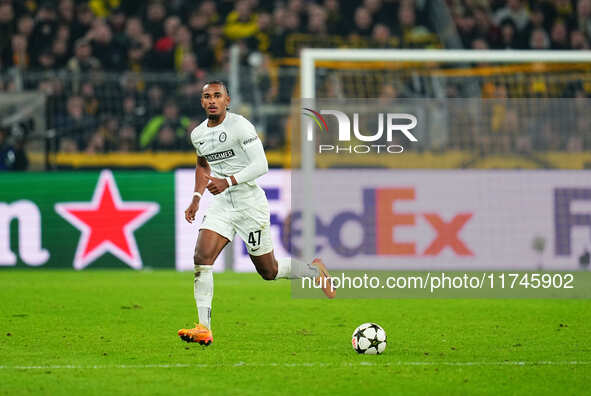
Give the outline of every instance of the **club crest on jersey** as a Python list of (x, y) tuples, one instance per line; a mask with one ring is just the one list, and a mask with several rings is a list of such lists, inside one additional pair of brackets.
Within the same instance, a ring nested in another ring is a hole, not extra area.
[(205, 155), (205, 159), (209, 162), (217, 161), (222, 160), (236, 156), (232, 148), (224, 151)]
[(227, 138), (227, 134), (225, 132), (221, 132), (221, 134), (219, 136), (219, 141), (223, 143), (224, 142), (225, 142)]

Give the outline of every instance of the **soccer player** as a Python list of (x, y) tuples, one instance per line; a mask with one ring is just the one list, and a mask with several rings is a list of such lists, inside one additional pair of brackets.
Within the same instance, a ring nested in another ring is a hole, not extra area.
[(202, 87), (201, 104), (208, 118), (191, 132), (191, 140), (198, 156), (195, 174), (195, 184), (192, 202), (185, 212), (185, 218), (190, 224), (194, 221), (201, 197), (206, 189), (215, 196), (201, 224), (194, 254), (195, 275), (194, 282), (194, 294), (198, 312), (199, 323), (195, 328), (178, 330), (178, 334), (183, 340), (208, 345), (213, 341), (211, 329), (211, 311), (213, 292), (213, 281), (212, 266), (221, 251), (237, 233), (246, 244), (251, 259), (257, 271), (264, 280), (291, 279), (306, 277), (314, 278), (328, 298), (333, 298), (335, 294), (328, 272), (322, 261), (316, 257), (310, 264), (291, 258), (276, 259), (273, 252), (270, 228), (270, 213), (265, 193), (256, 183), (256, 179), (268, 171), (268, 165), (262, 144), (257, 135), (254, 126), (243, 116), (227, 111), (231, 99), (223, 81), (210, 81)]

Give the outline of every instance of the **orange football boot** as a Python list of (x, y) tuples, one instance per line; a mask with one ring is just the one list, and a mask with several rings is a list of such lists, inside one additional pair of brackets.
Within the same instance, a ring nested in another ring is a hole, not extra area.
[(181, 329), (177, 332), (181, 339), (187, 342), (196, 342), (201, 345), (208, 346), (213, 342), (213, 338), (212, 333), (206, 326), (199, 324), (195, 324), (195, 327), (191, 329)]
[(317, 267), (319, 271), (320, 275), (315, 279), (316, 284), (320, 284), (323, 291), (326, 296), (330, 299), (334, 298), (336, 295), (336, 291), (332, 284), (330, 276), (326, 267), (320, 258), (315, 258), (311, 265)]

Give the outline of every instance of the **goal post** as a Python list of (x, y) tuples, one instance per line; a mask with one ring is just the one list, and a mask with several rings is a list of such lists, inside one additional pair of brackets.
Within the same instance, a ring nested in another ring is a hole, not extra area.
[[(449, 67), (453, 65), (465, 65), (465, 69), (470, 69), (472, 64), (488, 63), (497, 65), (524, 64), (586, 64), (585, 67), (591, 66), (591, 51), (509, 50), (416, 50), (394, 49), (315, 49), (306, 48), (300, 52), (300, 97), (302, 101), (313, 101), (323, 97), (317, 93), (319, 87), (317, 79), (318, 65), (323, 62), (343, 62), (350, 63), (375, 62), (383, 64), (401, 62), (432, 64), (439, 64)], [(301, 188), (308, 192), (303, 194), (302, 219), (302, 257), (309, 258), (315, 256), (315, 245), (316, 226), (312, 178), (317, 162), (316, 147), (314, 143), (315, 136), (310, 137), (304, 132), (305, 118), (303, 113), (300, 117), (301, 128), (299, 147), (301, 158), (300, 172), (302, 177)]]
[(591, 51), (580, 51), (558, 50), (554, 51), (538, 50), (444, 50), (362, 49), (308, 49), (301, 50), (300, 59), (301, 98), (315, 98), (315, 70), (317, 61), (343, 61), (360, 62), (364, 61), (421, 62), (454, 63), (477, 62), (506, 63), (534, 62), (557, 63), (582, 63), (591, 62)]

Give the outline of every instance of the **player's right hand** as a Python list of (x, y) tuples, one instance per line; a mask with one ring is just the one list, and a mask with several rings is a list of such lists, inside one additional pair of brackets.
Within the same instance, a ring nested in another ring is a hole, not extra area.
[(199, 205), (199, 201), (195, 199), (194, 199), (189, 206), (185, 211), (185, 219), (190, 223), (192, 223), (195, 219), (196, 212), (198, 211)]

